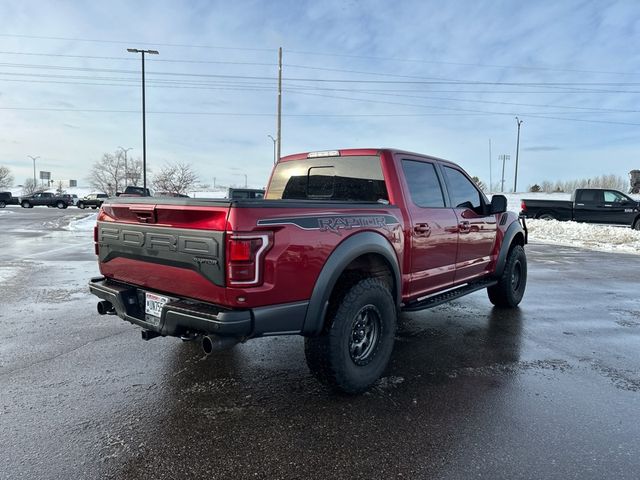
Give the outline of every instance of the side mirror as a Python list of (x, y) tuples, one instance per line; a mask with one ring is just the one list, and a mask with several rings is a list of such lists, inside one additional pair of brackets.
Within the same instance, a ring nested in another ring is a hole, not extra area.
[(507, 211), (507, 198), (503, 195), (493, 195), (490, 206), (490, 214), (497, 214), (502, 213)]

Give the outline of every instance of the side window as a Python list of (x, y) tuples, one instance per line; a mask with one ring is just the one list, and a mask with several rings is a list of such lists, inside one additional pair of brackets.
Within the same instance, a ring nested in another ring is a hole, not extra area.
[(627, 201), (626, 197), (615, 191), (605, 191), (604, 194), (604, 201), (607, 203), (621, 203)]
[(415, 205), (422, 207), (444, 207), (445, 205), (442, 189), (434, 165), (430, 163), (408, 160), (402, 160), (403, 171), (409, 188), (411, 199)]
[(590, 190), (586, 189), (579, 192), (578, 198), (576, 201), (584, 203), (598, 203), (603, 201), (602, 191), (596, 190)]
[(450, 167), (444, 166), (443, 170), (447, 179), (449, 192), (451, 199), (453, 208), (471, 208), (477, 213), (481, 213), (482, 203), (480, 193), (471, 181), (463, 174), (459, 171)]

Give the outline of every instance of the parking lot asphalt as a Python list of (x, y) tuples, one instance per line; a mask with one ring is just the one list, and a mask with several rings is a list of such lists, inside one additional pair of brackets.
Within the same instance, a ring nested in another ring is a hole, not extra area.
[(639, 257), (539, 244), (528, 245), (529, 281), (522, 307), (512, 311), (493, 308), (482, 291), (435, 309), (401, 315), (392, 362), (380, 383), (362, 396), (336, 395), (317, 383), (306, 368), (301, 337), (276, 337), (253, 340), (207, 359), (197, 344), (166, 337), (142, 342), (139, 329), (113, 316), (101, 317), (95, 311), (96, 299), (88, 293), (87, 280), (98, 273), (90, 231), (65, 231), (67, 221), (89, 215), (76, 209), (10, 208), (0, 218), (0, 479), (139, 478), (431, 478), (454, 479), (478, 478), (637, 479), (640, 471), (640, 338)]

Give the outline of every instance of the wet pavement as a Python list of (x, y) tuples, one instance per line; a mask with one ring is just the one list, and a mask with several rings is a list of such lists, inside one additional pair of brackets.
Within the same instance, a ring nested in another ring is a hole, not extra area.
[(87, 293), (86, 280), (97, 273), (90, 231), (63, 231), (68, 218), (88, 215), (77, 210), (13, 209), (10, 214), (0, 214), (0, 405), (0, 479), (139, 478), (480, 478), (637, 479), (640, 468), (640, 301), (638, 289), (639, 256), (611, 254), (540, 244), (528, 245), (529, 285), (520, 310), (506, 311), (491, 308), (484, 291), (429, 311), (402, 315), (392, 361), (383, 379), (365, 396), (343, 396), (328, 392), (311, 377), (304, 362), (302, 338), (278, 337), (253, 340), (217, 356), (205, 359), (197, 345), (170, 338), (142, 342), (138, 328), (95, 312), (95, 299)]

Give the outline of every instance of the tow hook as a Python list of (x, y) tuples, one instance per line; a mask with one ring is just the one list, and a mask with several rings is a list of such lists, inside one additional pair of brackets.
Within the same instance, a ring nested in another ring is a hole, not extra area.
[(160, 333), (150, 330), (142, 330), (141, 332), (141, 336), (143, 340), (148, 341), (161, 335), (160, 334)]

